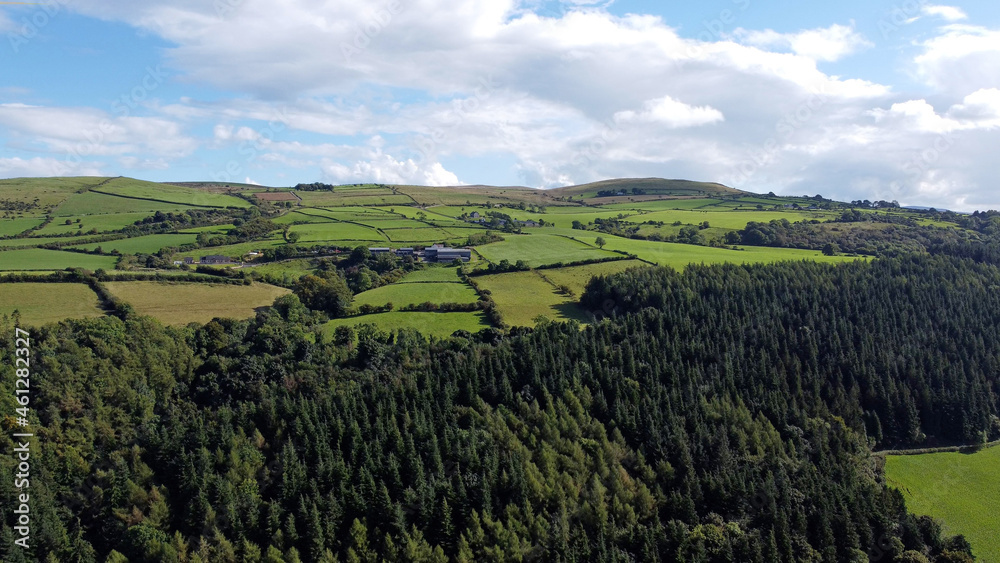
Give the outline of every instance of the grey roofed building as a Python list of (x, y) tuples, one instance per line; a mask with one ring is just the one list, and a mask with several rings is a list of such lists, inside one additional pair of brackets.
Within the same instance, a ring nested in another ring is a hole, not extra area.
[(201, 264), (231, 264), (233, 263), (232, 259), (227, 256), (219, 255), (209, 255), (207, 256), (203, 256), (201, 260)]

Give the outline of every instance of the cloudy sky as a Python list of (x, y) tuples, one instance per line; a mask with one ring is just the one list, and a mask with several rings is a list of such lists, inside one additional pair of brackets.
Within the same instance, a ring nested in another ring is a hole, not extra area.
[(787, 0), (710, 0), (705, 2), (489, 0), (179, 0), (140, 2), (120, 0), (50, 0), (40, 5), (0, 2), (0, 177), (67, 175), (122, 175), (161, 181), (212, 180), (287, 185), (303, 182), (527, 185), (553, 187), (615, 177), (661, 177), (716, 181), (749, 191), (855, 199), (884, 199), (963, 210), (1000, 208), (996, 148), (1000, 146), (1000, 6), (985, 0), (946, 5), (914, 0), (806, 3)]

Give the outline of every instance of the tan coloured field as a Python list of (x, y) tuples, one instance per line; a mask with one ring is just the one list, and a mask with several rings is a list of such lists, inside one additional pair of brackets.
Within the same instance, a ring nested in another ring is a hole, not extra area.
[(276, 298), (291, 292), (284, 288), (258, 283), (248, 286), (196, 283), (144, 282), (110, 282), (105, 285), (112, 294), (133, 306), (138, 313), (151, 316), (168, 325), (184, 325), (192, 322), (206, 323), (217, 317), (224, 318), (248, 318), (253, 316), (257, 308), (270, 306)]

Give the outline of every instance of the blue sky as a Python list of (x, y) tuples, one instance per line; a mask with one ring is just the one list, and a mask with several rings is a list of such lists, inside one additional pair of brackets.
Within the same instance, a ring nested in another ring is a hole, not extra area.
[(306, 0), (176, 0), (138, 4), (115, 0), (52, 0), (42, 5), (0, 4), (0, 177), (71, 175), (123, 175), (162, 181), (213, 180), (281, 185), (303, 182), (527, 185), (547, 188), (615, 177), (661, 177), (716, 181), (751, 191), (799, 195), (818, 193), (839, 199), (883, 199), (964, 210), (1000, 208), (992, 154), (1000, 139), (1000, 6), (985, 1), (937, 4), (927, 1), (800, 3), (726, 0), (692, 3), (643, 1), (391, 0), (372, 2), (340, 1), (319, 6)]

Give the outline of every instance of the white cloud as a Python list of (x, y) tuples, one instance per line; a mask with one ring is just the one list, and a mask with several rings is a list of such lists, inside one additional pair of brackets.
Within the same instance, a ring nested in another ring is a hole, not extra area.
[(829, 27), (801, 31), (796, 33), (779, 33), (769, 29), (761, 31), (738, 29), (734, 31), (734, 36), (746, 44), (759, 47), (770, 47), (785, 48), (798, 55), (817, 61), (835, 61), (859, 51), (874, 46), (863, 35), (855, 31), (853, 22), (848, 26), (836, 24)]
[(182, 133), (180, 125), (175, 122), (155, 117), (113, 117), (101, 111), (88, 108), (66, 108), (13, 104), (0, 104), (0, 125), (5, 126), (14, 139), (27, 145), (44, 147), (54, 152), (79, 157), (118, 155), (140, 152), (156, 156), (171, 157), (187, 156), (196, 148), (198, 142)]
[(329, 161), (323, 163), (322, 169), (326, 179), (342, 183), (361, 182), (373, 182), (393, 184), (409, 184), (435, 186), (449, 186), (462, 185), (455, 174), (445, 169), (441, 163), (435, 162), (427, 164), (419, 163), (412, 159), (398, 159), (377, 149), (372, 149), (365, 160), (360, 160), (347, 164)]
[(671, 128), (681, 128), (698, 126), (723, 121), (724, 117), (720, 110), (707, 106), (695, 107), (676, 100), (667, 95), (661, 98), (646, 101), (643, 105), (643, 110), (638, 113), (630, 110), (618, 112), (614, 116), (617, 121), (629, 122), (634, 121), (659, 123)]
[(923, 15), (940, 17), (949, 22), (953, 22), (968, 19), (967, 14), (959, 7), (943, 5), (932, 5), (929, 4), (922, 6), (921, 12)]
[[(224, 168), (212, 158), (239, 158), (238, 180), (249, 174), (267, 184), (275, 174), (339, 182), (371, 181), (455, 185), (464, 180), (441, 163), (467, 171), (478, 163), (515, 169), (526, 184), (547, 187), (621, 176), (664, 176), (728, 182), (747, 189), (785, 193), (817, 193), (849, 199), (939, 199), (928, 204), (950, 207), (947, 197), (971, 205), (990, 201), (977, 195), (992, 186), (991, 157), (981, 147), (995, 146), (1000, 58), (997, 31), (968, 25), (947, 25), (919, 44), (910, 70), (930, 87), (927, 92), (899, 94), (892, 86), (852, 75), (832, 76), (817, 68), (872, 46), (853, 23), (787, 33), (738, 29), (730, 39), (703, 41), (683, 37), (662, 18), (648, 15), (612, 16), (591, 0), (569, 0), (558, 13), (533, 11), (532, 3), (512, 0), (404, 0), (401, 10), (385, 15), (385, 4), (346, 0), (319, 4), (302, 0), (240, 0), (229, 13), (217, 14), (213, 3), (184, 0), (144, 3), (115, 0), (75, 0), (72, 8), (107, 19), (122, 20), (167, 40), (166, 63), (179, 85), (193, 84), (212, 101), (182, 97), (144, 106), (147, 116), (122, 119), (92, 109), (0, 105), (0, 135), (7, 149), (45, 153), (58, 159), (69, 147), (92, 144), (87, 134), (106, 119), (112, 127), (94, 145), (92, 160), (107, 158), (134, 169), (203, 161), (208, 170)], [(932, 5), (924, 14), (956, 22), (960, 12)], [(233, 157), (244, 143), (253, 145), (254, 158)]]
[(48, 157), (36, 157), (27, 159), (15, 158), (0, 158), (0, 177), (10, 178), (17, 177), (73, 176), (101, 176), (105, 175), (100, 167), (88, 162), (68, 162), (64, 160)]
[(977, 26), (954, 24), (943, 27), (939, 35), (922, 43), (923, 51), (914, 60), (917, 75), (929, 85), (941, 91), (957, 96), (963, 96), (968, 93), (979, 89), (996, 87), (1000, 82), (1000, 31)]

